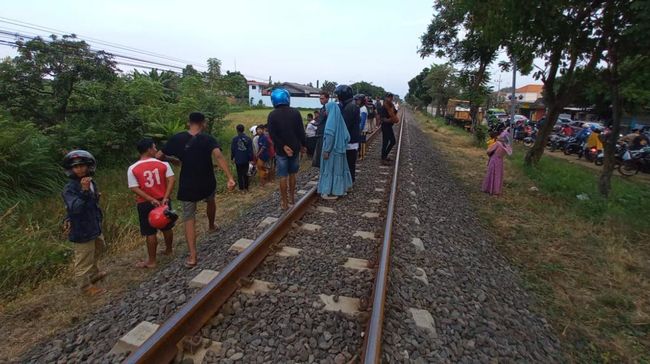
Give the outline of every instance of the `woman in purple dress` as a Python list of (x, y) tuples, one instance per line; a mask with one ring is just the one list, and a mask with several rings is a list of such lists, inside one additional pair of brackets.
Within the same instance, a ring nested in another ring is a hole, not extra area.
[(512, 149), (508, 141), (508, 134), (504, 131), (497, 139), (497, 141), (488, 148), (487, 153), (490, 158), (488, 164), (487, 173), (482, 185), (482, 191), (491, 195), (500, 195), (502, 190), (504, 171), (504, 163), (503, 158), (507, 155), (512, 155)]

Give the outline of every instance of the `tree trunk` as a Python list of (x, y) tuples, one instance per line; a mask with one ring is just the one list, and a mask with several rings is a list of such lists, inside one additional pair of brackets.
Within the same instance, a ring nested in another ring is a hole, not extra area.
[(611, 176), (612, 178), (615, 162), (615, 154), (617, 138), (620, 132), (620, 128), (622, 109), (622, 101), (620, 95), (620, 81), (618, 73), (618, 68), (616, 56), (612, 50), (610, 50), (610, 56), (612, 60), (612, 66), (610, 70), (610, 89), (612, 101), (612, 128), (604, 146), (604, 159), (603, 170), (600, 176), (598, 186), (599, 191), (604, 197), (608, 197), (611, 190)]
[(485, 76), (485, 72), (487, 67), (491, 60), (481, 60), (479, 68), (474, 77), (474, 81), (471, 86), (471, 94), (475, 96), (470, 99), (470, 108), (471, 128), (471, 132), (475, 134), (477, 126), (480, 124), (480, 120), (478, 120), (478, 113), (480, 105), (477, 104), (475, 97), (478, 97)]
[(535, 142), (533, 146), (527, 153), (525, 157), (525, 165), (528, 166), (536, 165), (540, 160), (546, 146), (546, 142), (553, 129), (561, 110), (558, 106), (554, 106), (550, 108), (543, 126), (538, 132)]

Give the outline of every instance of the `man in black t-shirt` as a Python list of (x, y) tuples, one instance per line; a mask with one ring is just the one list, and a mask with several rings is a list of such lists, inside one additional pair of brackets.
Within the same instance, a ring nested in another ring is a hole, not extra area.
[(189, 130), (174, 135), (166, 144), (158, 157), (163, 160), (169, 157), (174, 157), (182, 163), (179, 181), (178, 198), (183, 208), (183, 218), (185, 226), (185, 234), (189, 251), (189, 257), (186, 263), (186, 267), (193, 267), (197, 264), (196, 247), (196, 241), (195, 218), (197, 202), (202, 200), (207, 202), (207, 212), (210, 232), (216, 230), (215, 224), (216, 206), (215, 201), (216, 181), (214, 170), (213, 159), (224, 172), (228, 179), (227, 189), (232, 190), (235, 185), (234, 180), (217, 140), (212, 136), (203, 132), (206, 126), (205, 117), (202, 113), (194, 112), (189, 115)]
[(272, 92), (271, 98), (275, 109), (268, 116), (268, 128), (271, 139), (275, 147), (276, 154), (277, 174), (280, 180), (281, 208), (286, 211), (289, 204), (294, 204), (295, 200), (296, 186), (296, 175), (299, 169), (299, 154), (306, 152), (306, 137), (301, 114), (297, 109), (290, 107), (290, 96), (289, 92), (283, 89), (277, 89)]

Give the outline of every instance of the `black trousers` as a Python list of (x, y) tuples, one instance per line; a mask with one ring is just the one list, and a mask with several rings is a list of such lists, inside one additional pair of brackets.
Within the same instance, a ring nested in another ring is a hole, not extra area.
[(382, 149), (381, 156), (382, 160), (388, 159), (388, 155), (393, 147), (395, 146), (396, 140), (393, 128), (393, 124), (389, 122), (382, 122), (381, 126), (382, 132)]
[(312, 158), (312, 166), (318, 168), (320, 168), (320, 162), (322, 151), (323, 136), (321, 135), (316, 137), (316, 140), (314, 152)]
[(358, 154), (358, 150), (347, 150), (346, 153), (347, 160), (353, 182), (355, 181), (356, 163)]
[(248, 190), (249, 186), (249, 177), (248, 175), (249, 163), (244, 163), (246, 164), (236, 164), (237, 174), (238, 184), (239, 190)]

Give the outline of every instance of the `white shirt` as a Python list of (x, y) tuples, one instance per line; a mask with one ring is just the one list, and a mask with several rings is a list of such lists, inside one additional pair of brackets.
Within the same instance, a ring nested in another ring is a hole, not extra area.
[(306, 133), (306, 137), (312, 137), (316, 136), (317, 126), (315, 125), (315, 121), (312, 121), (308, 123), (305, 133)]

